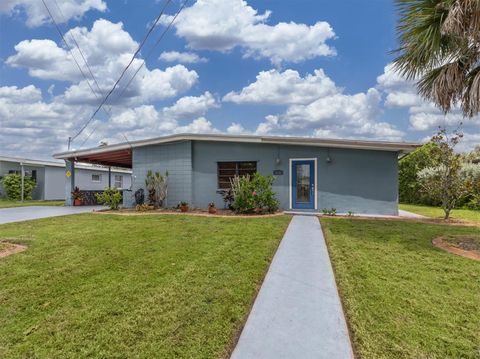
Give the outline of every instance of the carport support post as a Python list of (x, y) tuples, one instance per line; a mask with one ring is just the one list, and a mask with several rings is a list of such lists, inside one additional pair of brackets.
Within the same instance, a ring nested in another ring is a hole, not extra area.
[(66, 165), (65, 168), (65, 205), (68, 206), (73, 206), (73, 201), (71, 192), (74, 190), (75, 186), (75, 161), (65, 160)]

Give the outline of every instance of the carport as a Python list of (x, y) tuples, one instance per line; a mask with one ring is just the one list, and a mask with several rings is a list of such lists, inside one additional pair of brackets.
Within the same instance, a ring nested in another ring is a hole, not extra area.
[(118, 145), (114, 145), (103, 148), (101, 147), (90, 149), (76, 151), (72, 151), (55, 154), (54, 157), (56, 158), (65, 160), (65, 175), (66, 179), (65, 184), (65, 205), (72, 206), (73, 202), (71, 194), (76, 185), (75, 178), (75, 163), (87, 163), (105, 166), (109, 169), (108, 173), (109, 187), (111, 186), (111, 168), (114, 167), (128, 169), (132, 169), (132, 151), (130, 145), (126, 144), (120, 144)]

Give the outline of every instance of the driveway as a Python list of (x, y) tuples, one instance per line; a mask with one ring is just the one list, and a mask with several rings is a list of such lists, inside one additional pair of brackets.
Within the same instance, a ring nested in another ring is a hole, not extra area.
[(250, 359), (254, 358), (271, 359), (354, 359), (348, 331), (327, 249), (318, 218), (314, 216), (297, 216), (293, 218), (275, 255), (235, 349), (230, 359)]
[(42, 206), (28, 206), (26, 207), (22, 207), (6, 208), (0, 209), (0, 224), (10, 223), (36, 219), (60, 216), (91, 212), (94, 210), (105, 208), (101, 206), (90, 206), (68, 207)]

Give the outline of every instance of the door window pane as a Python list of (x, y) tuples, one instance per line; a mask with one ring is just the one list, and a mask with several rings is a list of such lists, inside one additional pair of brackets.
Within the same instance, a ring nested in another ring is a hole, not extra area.
[(296, 196), (297, 202), (302, 203), (310, 203), (310, 164), (297, 164), (296, 167)]

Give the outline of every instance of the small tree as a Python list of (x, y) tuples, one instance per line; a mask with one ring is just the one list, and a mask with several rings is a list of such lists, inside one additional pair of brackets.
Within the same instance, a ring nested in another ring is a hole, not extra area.
[[(21, 176), (14, 173), (12, 173), (5, 176), (2, 181), (2, 184), (5, 190), (8, 199), (13, 200), (21, 200)], [(30, 176), (24, 176), (24, 200), (32, 200), (32, 191), (36, 186), (36, 182)]]
[(462, 156), (454, 152), (454, 148), (460, 141), (463, 135), (458, 129), (452, 132), (452, 136), (448, 134), (445, 128), (439, 128), (439, 131), (432, 138), (432, 142), (436, 145), (432, 151), (432, 155), (435, 162), (440, 164), (438, 166), (426, 168), (422, 170), (418, 173), (418, 177), (424, 191), (432, 198), (439, 201), (445, 213), (444, 219), (448, 219), (451, 211), (455, 206), (458, 199), (463, 195), (468, 192), (469, 185), (468, 181), (464, 180), (460, 174), (462, 163)]
[(95, 194), (97, 201), (99, 204), (103, 204), (107, 206), (111, 209), (114, 210), (118, 210), (120, 204), (122, 200), (122, 195), (120, 191), (115, 187), (106, 187), (104, 191), (101, 193), (97, 193)]
[(150, 170), (146, 174), (145, 184), (149, 193), (149, 202), (154, 205), (154, 208), (157, 209), (164, 204), (165, 199), (167, 195), (168, 184), (167, 179), (168, 181), (168, 172), (163, 176), (158, 172), (154, 172)]
[(429, 142), (399, 160), (399, 200), (403, 203), (412, 203), (416, 204), (420, 203), (425, 204), (440, 204), (434, 202), (427, 196), (423, 193), (423, 189), (418, 180), (418, 173), (425, 168), (438, 166), (432, 155), (433, 148), (437, 146), (433, 142)]

